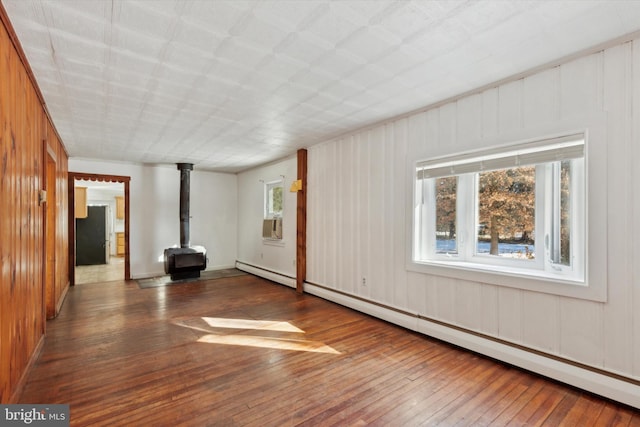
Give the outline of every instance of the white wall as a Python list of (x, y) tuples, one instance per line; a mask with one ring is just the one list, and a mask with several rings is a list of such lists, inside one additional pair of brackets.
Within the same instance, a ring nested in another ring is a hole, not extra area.
[[(442, 322), (640, 381), (640, 169), (636, 166), (640, 159), (640, 41), (636, 40), (458, 100), (441, 106), (314, 146), (309, 149), (308, 252), (307, 281), (337, 291)], [(603, 185), (604, 198), (589, 203), (590, 219), (601, 214), (599, 227), (604, 231), (605, 256), (588, 260), (602, 274), (608, 287), (605, 303), (408, 271), (406, 264), (409, 258), (411, 193), (410, 169), (413, 161), (480, 148), (486, 143), (529, 129), (552, 128), (574, 117), (597, 117), (603, 120), (605, 135), (597, 148), (605, 156), (598, 159), (603, 175), (591, 177), (590, 185)], [(338, 295), (323, 291), (323, 297), (338, 300)], [(640, 405), (637, 391), (630, 404)]]
[[(295, 156), (281, 161), (238, 174), (238, 218), (241, 225), (238, 229), (238, 261), (256, 267), (268, 270), (290, 278), (295, 278), (296, 270), (295, 264), (296, 254), (296, 194), (289, 191), (292, 182), (296, 180), (297, 174), (297, 160)], [(264, 183), (279, 179), (284, 175), (283, 238), (281, 242), (266, 241), (262, 237), (262, 223), (264, 216)]]
[[(70, 158), (68, 171), (127, 176), (131, 177), (130, 186), (130, 251), (131, 273), (133, 278), (151, 277), (164, 274), (163, 255), (164, 249), (179, 244), (179, 199), (180, 173), (175, 165), (153, 166), (85, 160)], [(190, 229), (191, 244), (205, 246), (209, 260), (207, 270), (232, 267), (235, 263), (237, 252), (237, 175), (199, 171), (196, 164), (191, 174), (190, 214), (191, 218)]]

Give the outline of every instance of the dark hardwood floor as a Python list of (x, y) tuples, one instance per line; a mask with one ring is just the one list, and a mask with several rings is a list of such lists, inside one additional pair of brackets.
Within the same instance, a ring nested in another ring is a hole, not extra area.
[(309, 295), (299, 295), (292, 289), (248, 275), (140, 290), (135, 282), (114, 282), (76, 286), (71, 288), (58, 318), (48, 322), (46, 340), (39, 359), (30, 372), (21, 399), (22, 403), (70, 403), (71, 425), (146, 426), (295, 426), (368, 426), (495, 425), (640, 426), (638, 411), (431, 339)]

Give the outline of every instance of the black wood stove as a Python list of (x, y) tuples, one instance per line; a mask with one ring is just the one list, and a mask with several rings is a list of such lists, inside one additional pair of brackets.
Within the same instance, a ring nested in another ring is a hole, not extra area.
[(206, 249), (201, 246), (190, 246), (190, 219), (189, 215), (190, 203), (190, 171), (193, 170), (193, 164), (189, 163), (178, 163), (177, 167), (180, 173), (180, 247), (167, 248), (164, 252), (164, 268), (166, 274), (170, 274), (172, 280), (177, 280), (200, 277), (200, 271), (204, 270), (207, 264)]

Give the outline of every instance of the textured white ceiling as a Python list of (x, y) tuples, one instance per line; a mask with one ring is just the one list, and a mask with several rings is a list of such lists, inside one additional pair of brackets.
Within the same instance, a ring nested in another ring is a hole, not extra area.
[(640, 1), (626, 0), (521, 1), (493, 0), (456, 1), (426, 0), (245, 0), (1, 0), (13, 25), (38, 82), (55, 125), (71, 157), (158, 164), (191, 161), (197, 169), (236, 172), (292, 154), (296, 150), (361, 127), (432, 104), (640, 29)]

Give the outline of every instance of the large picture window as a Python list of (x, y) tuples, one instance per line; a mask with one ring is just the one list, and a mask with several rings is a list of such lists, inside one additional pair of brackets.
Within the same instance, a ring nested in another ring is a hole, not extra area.
[(413, 261), (417, 263), (434, 264), (533, 276), (549, 277), (580, 284), (585, 280), (586, 239), (585, 166), (584, 134), (565, 137), (421, 162), (416, 163), (415, 177)]

